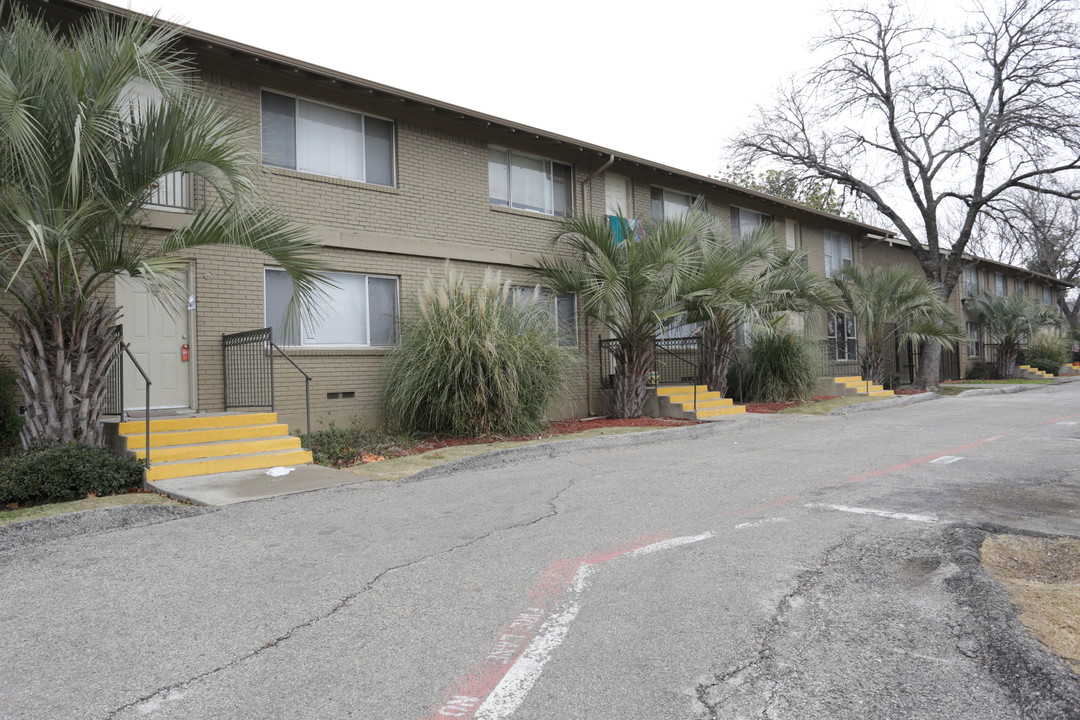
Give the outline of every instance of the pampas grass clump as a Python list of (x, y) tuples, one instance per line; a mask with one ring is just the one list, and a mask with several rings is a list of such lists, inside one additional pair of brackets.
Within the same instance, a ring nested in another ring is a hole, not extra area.
[(546, 408), (560, 390), (569, 359), (556, 345), (556, 335), (546, 299), (538, 290), (531, 293), (511, 293), (511, 283), (502, 281), (499, 273), (487, 271), (480, 285), (474, 285), (448, 266), (440, 278), (427, 277), (413, 312), (405, 314), (401, 324), (401, 343), (389, 355), (383, 400), (388, 427), (401, 431), (422, 431), (464, 436), (519, 435), (537, 432), (544, 426)]

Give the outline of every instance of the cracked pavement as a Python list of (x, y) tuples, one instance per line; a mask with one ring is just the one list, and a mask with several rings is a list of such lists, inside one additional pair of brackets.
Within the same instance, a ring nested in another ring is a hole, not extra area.
[[(0, 718), (424, 718), (488, 650), (550, 564), (649, 536), (711, 536), (698, 542), (610, 562), (590, 577), (573, 624), (511, 716), (518, 718), (724, 718), (1080, 718), (1076, 681), (1018, 629), (1006, 602), (972, 567), (972, 543), (981, 523), (1080, 536), (1080, 424), (1080, 393), (1079, 383), (1012, 395), (956, 398), (843, 417), (760, 418), (667, 435), (670, 440), (495, 459), (426, 475), (421, 481), (350, 485), (96, 531), (85, 522), (69, 537), (47, 525), (36, 540), (26, 527), (0, 548)], [(854, 513), (838, 507), (932, 516), (936, 523)], [(962, 460), (939, 465), (927, 458), (948, 451)]]

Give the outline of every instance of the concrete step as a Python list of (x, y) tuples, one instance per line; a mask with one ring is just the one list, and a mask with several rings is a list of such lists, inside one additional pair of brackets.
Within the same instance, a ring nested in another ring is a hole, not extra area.
[(151, 458), (153, 465), (147, 470), (146, 479), (151, 482), (158, 480), (264, 468), (301, 465), (312, 462), (312, 455), (308, 450), (296, 449), (228, 456), (226, 457), (158, 463)]
[[(276, 413), (223, 413), (219, 414), (200, 414), (178, 417), (150, 419), (150, 433), (222, 428), (275, 423), (277, 419)], [(145, 433), (146, 424), (144, 419), (132, 419), (119, 424), (118, 432), (124, 435)]]
[(695, 402), (695, 397), (698, 402), (712, 400), (723, 399), (722, 395), (716, 391), (699, 391), (697, 394), (691, 393), (664, 396), (673, 403), (678, 403), (682, 404)]
[[(225, 441), (275, 437), (289, 434), (288, 425), (279, 423), (270, 424), (161, 432), (151, 432), (150, 448), (182, 445), (189, 445)], [(126, 449), (130, 451), (142, 449), (146, 447), (145, 434), (140, 433), (123, 435), (126, 440)]]
[(695, 411), (698, 418), (707, 418), (743, 414), (747, 411), (744, 405), (733, 405), (731, 406), (703, 409)]
[[(668, 385), (655, 387), (655, 391), (658, 396), (664, 396), (690, 394), (694, 394), (694, 385)], [(697, 389), (699, 393), (704, 392), (708, 392), (708, 387), (705, 385), (698, 385)]]
[[(273, 437), (183, 445), (166, 446), (156, 449), (152, 448), (151, 458), (154, 464), (175, 461), (205, 459), (235, 455), (241, 455), (284, 450), (292, 450), (301, 448), (301, 441), (299, 437), (286, 435)], [(144, 458), (146, 454), (145, 447), (135, 451), (136, 458)]]

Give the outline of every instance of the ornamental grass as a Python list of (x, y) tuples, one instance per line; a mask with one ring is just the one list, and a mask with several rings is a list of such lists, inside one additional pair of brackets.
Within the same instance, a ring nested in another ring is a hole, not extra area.
[(494, 436), (532, 434), (543, 429), (547, 408), (560, 391), (570, 359), (565, 350), (559, 350), (548, 298), (540, 293), (511, 293), (511, 284), (502, 280), (499, 273), (488, 270), (477, 286), (448, 266), (440, 278), (428, 276), (421, 289), (416, 306), (401, 320), (401, 341), (388, 358), (383, 401), (387, 426), (394, 430), (430, 432), (460, 436)]

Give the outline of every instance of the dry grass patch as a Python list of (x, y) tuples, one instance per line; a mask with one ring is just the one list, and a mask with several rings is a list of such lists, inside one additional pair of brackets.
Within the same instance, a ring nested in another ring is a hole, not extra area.
[(1020, 610), (1020, 619), (1030, 632), (1066, 660), (1075, 673), (1080, 674), (1080, 540), (1065, 538), (1048, 539), (1013, 535), (988, 536), (981, 547), (982, 563), (990, 576), (1005, 586), (1012, 601)]
[(11, 510), (0, 510), (0, 525), (43, 518), (57, 515), (123, 505), (143, 505), (182, 504), (157, 493), (147, 492), (97, 497), (74, 501), (33, 506)]

